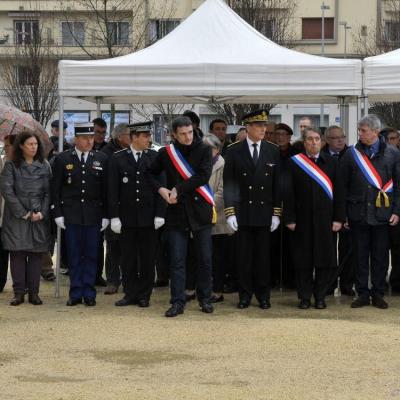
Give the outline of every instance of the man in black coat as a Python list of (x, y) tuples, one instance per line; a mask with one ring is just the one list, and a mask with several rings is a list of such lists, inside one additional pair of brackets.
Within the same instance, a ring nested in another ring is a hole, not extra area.
[[(171, 271), (171, 306), (166, 313), (166, 317), (174, 317), (183, 313), (186, 301), (185, 290), (186, 266), (186, 259), (189, 237), (192, 236), (197, 255), (197, 298), (202, 311), (206, 313), (213, 313), (213, 308), (211, 301), (212, 252), (211, 243), (211, 233), (213, 217), (213, 207), (197, 189), (207, 185), (212, 171), (212, 157), (211, 148), (194, 135), (192, 121), (186, 117), (178, 117), (173, 122), (173, 145), (160, 150), (151, 168), (152, 172), (156, 175), (166, 172), (167, 186), (157, 185), (160, 194), (168, 204), (166, 214), (166, 227), (169, 244)], [(180, 174), (177, 168), (182, 165), (191, 170), (191, 176), (187, 179)]]
[(156, 232), (164, 223), (165, 203), (158, 193), (149, 170), (152, 163), (157, 156), (157, 152), (149, 149), (149, 145), (151, 137), (151, 123), (147, 123), (130, 125), (131, 131), (131, 143), (129, 147), (116, 153), (111, 157), (109, 165), (108, 194), (108, 204), (112, 232), (120, 234), (122, 275), (125, 296), (114, 304), (118, 306), (125, 306), (137, 304), (141, 307), (148, 307), (154, 281), (156, 246), (157, 239)]
[(251, 299), (254, 293), (261, 309), (270, 309), (270, 270), (271, 266), (270, 253), (270, 234), (278, 228), (280, 221), (279, 217), (281, 213), (279, 189), (279, 150), (277, 146), (263, 140), (265, 133), (265, 126), (268, 119), (267, 111), (257, 111), (245, 116), (243, 122), (247, 126), (248, 136), (243, 142), (238, 142), (229, 147), (225, 157), (224, 178), (224, 192), (225, 212), (228, 223), (233, 230), (238, 232), (238, 269), (239, 299), (238, 308), (243, 309), (249, 307)]
[[(107, 286), (104, 292), (105, 295), (111, 295), (117, 293), (121, 282), (121, 272), (120, 268), (121, 258), (120, 239), (119, 235), (113, 233), (110, 227), (105, 230), (106, 247), (105, 266), (107, 282)], [(116, 152), (129, 147), (131, 142), (130, 137), (130, 130), (128, 124), (120, 124), (115, 126), (111, 135), (111, 140), (100, 150), (110, 158)]]
[(69, 299), (66, 305), (73, 306), (82, 303), (82, 298), (87, 306), (95, 306), (96, 291), (95, 286), (99, 243), (102, 231), (109, 225), (106, 209), (106, 178), (107, 158), (103, 153), (92, 150), (93, 144), (93, 124), (88, 124), (75, 124), (75, 147), (57, 155), (54, 161), (52, 185), (52, 206), (55, 222), (60, 228), (65, 229), (65, 237), (68, 256), (70, 283)]
[[(299, 308), (308, 309), (311, 304), (311, 298), (314, 293), (315, 308), (320, 309), (326, 308), (325, 297), (337, 271), (337, 264), (333, 239), (333, 232), (338, 232), (345, 220), (345, 213), (344, 192), (342, 182), (340, 178), (337, 160), (325, 153), (321, 152), (322, 135), (318, 129), (311, 127), (304, 128), (303, 139), (305, 151), (301, 153), (291, 157), (289, 164), (288, 184), (284, 194), (284, 215), (285, 225), (293, 232), (292, 241), (292, 257), (296, 273), (296, 284), (300, 301)], [(313, 278), (315, 270), (315, 281)]]
[[(337, 247), (340, 273), (339, 278), (340, 294), (354, 297), (355, 293), (353, 289), (354, 281), (354, 274), (356, 263), (355, 255), (353, 250), (352, 239), (348, 226), (343, 226), (341, 230), (336, 234), (334, 236), (334, 242), (335, 250)], [(323, 147), (322, 152), (330, 155), (338, 160), (339, 164), (343, 156), (349, 148), (346, 144), (346, 137), (342, 128), (333, 124), (327, 128), (325, 135), (326, 145)], [(337, 286), (337, 280), (327, 292), (333, 294)]]
[[(384, 297), (385, 281), (388, 268), (389, 234), (389, 226), (398, 225), (400, 212), (400, 190), (398, 185), (400, 177), (400, 155), (398, 150), (391, 146), (386, 144), (383, 138), (379, 136), (381, 125), (379, 118), (374, 115), (367, 115), (358, 122), (359, 140), (356, 145), (346, 152), (341, 161), (340, 166), (345, 186), (346, 194), (347, 218), (352, 234), (357, 263), (355, 274), (356, 291), (359, 297), (352, 302), (351, 308), (363, 307), (370, 304), (372, 297), (372, 303), (375, 307), (385, 309), (388, 305), (383, 298)], [(369, 282), (370, 270), (372, 287), (369, 289)]]

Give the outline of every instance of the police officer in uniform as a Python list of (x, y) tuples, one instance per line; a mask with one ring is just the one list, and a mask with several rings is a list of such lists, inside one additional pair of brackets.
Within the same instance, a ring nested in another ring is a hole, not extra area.
[(95, 287), (99, 241), (103, 230), (108, 226), (109, 221), (106, 217), (106, 178), (107, 156), (101, 152), (92, 150), (94, 139), (93, 124), (75, 124), (75, 147), (56, 156), (53, 167), (52, 195), (53, 201), (52, 206), (56, 225), (65, 230), (65, 237), (69, 263), (70, 287), (68, 306), (74, 306), (83, 302), (88, 306), (95, 306), (96, 291)]
[(236, 143), (229, 147), (225, 157), (224, 180), (224, 190), (225, 212), (228, 223), (233, 230), (238, 231), (238, 267), (239, 299), (238, 308), (243, 309), (249, 307), (253, 293), (258, 301), (261, 309), (270, 309), (270, 234), (278, 228), (281, 214), (279, 190), (278, 189), (280, 156), (278, 146), (263, 140), (268, 116), (267, 111), (256, 111), (245, 116), (243, 122), (246, 126), (248, 133), (247, 137), (244, 141)]
[(165, 222), (164, 218), (166, 204), (158, 193), (153, 181), (154, 177), (148, 172), (152, 161), (157, 157), (157, 152), (148, 148), (151, 138), (151, 122), (143, 123), (130, 125), (131, 144), (128, 148), (115, 153), (110, 160), (108, 175), (108, 207), (111, 220), (111, 228), (113, 232), (120, 234), (122, 277), (125, 296), (114, 304), (118, 306), (125, 306), (136, 304), (140, 307), (148, 307), (155, 276), (155, 260), (157, 239), (156, 232)]

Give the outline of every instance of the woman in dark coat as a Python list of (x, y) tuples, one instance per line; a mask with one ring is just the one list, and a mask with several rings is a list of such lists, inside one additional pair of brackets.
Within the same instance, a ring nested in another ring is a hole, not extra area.
[(50, 194), (49, 190), (51, 174), (50, 164), (44, 159), (43, 146), (38, 136), (32, 133), (24, 132), (17, 136), (13, 146), (13, 155), (12, 160), (6, 162), (1, 175), (1, 190), (5, 203), (2, 231), (2, 242), (5, 249), (10, 251), (10, 265), (13, 282), (14, 297), (10, 304), (16, 306), (24, 302), (25, 293), (27, 288), (30, 303), (41, 306), (42, 302), (38, 295), (39, 290), (41, 267), (43, 253), (49, 251), (50, 241), (49, 216)]
[[(339, 177), (337, 161), (329, 155), (321, 152), (321, 134), (316, 128), (308, 128), (304, 133), (304, 152), (291, 158), (289, 164), (289, 184), (285, 190), (284, 199), (284, 212), (285, 225), (293, 231), (292, 240), (292, 254), (294, 267), (296, 271), (296, 282), (300, 301), (299, 308), (303, 309), (310, 308), (310, 297), (314, 294), (316, 308), (321, 309), (326, 308), (325, 299), (326, 293), (331, 284), (337, 270), (337, 265), (334, 248), (333, 233), (338, 231), (345, 220), (345, 207), (343, 183)], [(322, 186), (301, 168), (298, 157), (303, 157), (307, 164), (319, 170), (330, 180), (332, 186), (330, 196)], [(312, 279), (315, 269), (315, 280)]]

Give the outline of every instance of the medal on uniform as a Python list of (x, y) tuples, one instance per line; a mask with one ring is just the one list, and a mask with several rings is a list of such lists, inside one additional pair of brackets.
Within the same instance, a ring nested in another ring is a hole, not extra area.
[(72, 165), (74, 164), (67, 164), (66, 167), (67, 170), (72, 170), (74, 166)]
[(122, 183), (128, 183), (129, 180), (128, 177), (123, 177), (122, 181), (124, 182)]
[(70, 175), (67, 180), (67, 183), (70, 184), (72, 183), (72, 179)]

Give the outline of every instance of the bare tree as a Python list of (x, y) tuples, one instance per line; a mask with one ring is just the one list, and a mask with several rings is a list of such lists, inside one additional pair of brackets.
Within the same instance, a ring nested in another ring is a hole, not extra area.
[[(400, 2), (397, 0), (385, 0), (381, 4), (381, 9), (378, 10), (378, 14), (376, 22), (371, 22), (370, 26), (360, 26), (353, 36), (355, 53), (363, 57), (373, 56), (385, 53), (400, 48)], [(400, 128), (400, 103), (396, 102), (378, 102), (371, 105), (370, 112), (378, 115), (387, 125)]]
[(5, 59), (1, 61), (2, 69), (1, 77), (4, 93), (12, 105), (30, 114), (45, 127), (58, 107), (58, 68), (57, 63), (61, 56), (61, 52), (50, 45), (45, 24), (39, 23), (39, 15), (43, 16), (36, 4), (32, 3), (28, 15), (23, 22), (24, 26), (15, 25), (15, 45), (11, 47)]
[[(291, 20), (296, 9), (297, 5), (296, 0), (226, 0), (227, 4), (247, 22), (260, 32), (273, 41), (278, 44), (287, 47), (291, 47), (295, 37), (294, 29)], [(244, 115), (261, 108), (270, 111), (274, 106), (274, 104), (223, 104), (215, 103), (210, 105), (210, 109), (214, 112), (224, 117), (229, 124), (240, 124)]]

